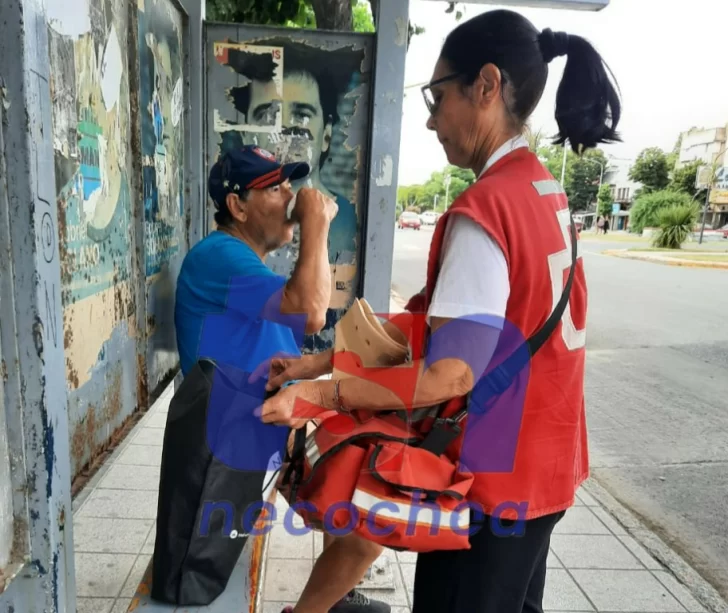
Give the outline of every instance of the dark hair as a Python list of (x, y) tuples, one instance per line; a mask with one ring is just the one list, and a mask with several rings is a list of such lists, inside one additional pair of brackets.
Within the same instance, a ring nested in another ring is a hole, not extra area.
[[(284, 55), (284, 78), (294, 75), (309, 75), (318, 85), (321, 104), (325, 124), (337, 125), (340, 119), (338, 112), (339, 97), (349, 89), (353, 75), (361, 72), (365, 52), (352, 47), (330, 50), (277, 37), (266, 37), (252, 41), (245, 41), (247, 44), (282, 47)], [(228, 53), (228, 64), (235, 72), (253, 80), (272, 80), (274, 66), (260, 67), (260, 60), (269, 56), (249, 53), (231, 48)], [(242, 114), (247, 114), (250, 102), (250, 87), (246, 84), (231, 89), (230, 93), (236, 110)], [(328, 151), (321, 155), (320, 164), (321, 168), (328, 155)]]
[[(225, 185), (225, 179), (228, 175), (230, 161), (226, 156), (221, 155), (211, 169), (208, 179), (208, 193), (215, 206), (216, 210), (214, 217), (215, 222), (221, 226), (226, 226), (231, 224), (233, 219), (226, 202), (227, 195), (233, 191)], [(249, 192), (243, 189), (236, 192), (241, 200), (246, 200)]]
[[(222, 226), (229, 226), (233, 221), (233, 217), (227, 205), (226, 196), (218, 200), (214, 200), (217, 209), (214, 215), (214, 219), (217, 225)], [(238, 195), (240, 199), (244, 201), (248, 199), (249, 190), (242, 190)]]
[(567, 55), (567, 60), (562, 80), (557, 91), (555, 115), (559, 132), (553, 144), (563, 144), (568, 140), (572, 149), (578, 154), (601, 143), (621, 141), (616, 129), (622, 112), (619, 97), (607, 74), (607, 69), (600, 55), (589, 42), (581, 37), (560, 32), (554, 33), (549, 28), (540, 33), (531, 22), (518, 13), (507, 10), (495, 10), (483, 13), (461, 24), (448, 35), (441, 52), (441, 57), (468, 84), (472, 84), (485, 64), (491, 63), (497, 66), (503, 75), (504, 97), (508, 111), (517, 121), (519, 127), (523, 126), (541, 99), (548, 75), (548, 65), (556, 56)]

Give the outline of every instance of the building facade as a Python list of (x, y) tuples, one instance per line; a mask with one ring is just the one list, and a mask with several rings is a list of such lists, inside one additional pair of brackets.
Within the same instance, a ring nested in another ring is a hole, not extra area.
[(709, 200), (709, 206), (706, 218), (706, 228), (718, 229), (728, 225), (728, 130), (725, 126), (708, 129), (702, 129), (694, 128), (681, 134), (681, 143), (677, 168), (698, 160), (707, 165), (715, 164), (716, 170)]
[(611, 192), (613, 208), (610, 214), (610, 229), (615, 230), (628, 230), (630, 210), (635, 198), (636, 191), (641, 188), (643, 184), (632, 181), (629, 177), (629, 173), (634, 161), (630, 159), (610, 158), (603, 177), (603, 184), (609, 185)]

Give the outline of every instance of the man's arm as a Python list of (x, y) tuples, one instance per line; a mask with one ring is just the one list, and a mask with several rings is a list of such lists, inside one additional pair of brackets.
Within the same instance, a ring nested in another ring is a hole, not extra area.
[(326, 312), (330, 303), (331, 287), (331, 275), (328, 257), (327, 240), (331, 221), (337, 213), (337, 207), (335, 203), (316, 190), (303, 187), (298, 193), (295, 212), (300, 221), (300, 247), (298, 260), (290, 279), (284, 288), (280, 312), (288, 314), (306, 314), (305, 334), (314, 334), (324, 327), (326, 320)]

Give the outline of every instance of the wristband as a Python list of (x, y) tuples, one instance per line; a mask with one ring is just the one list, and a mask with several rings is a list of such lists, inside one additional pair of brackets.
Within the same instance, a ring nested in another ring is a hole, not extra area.
[(340, 380), (336, 379), (334, 383), (334, 400), (335, 408), (336, 412), (348, 415), (350, 415), (351, 411), (345, 407), (342, 401), (340, 394)]

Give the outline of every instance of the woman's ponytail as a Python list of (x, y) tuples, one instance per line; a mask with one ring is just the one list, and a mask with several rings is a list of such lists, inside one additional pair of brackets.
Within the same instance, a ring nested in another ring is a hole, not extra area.
[(555, 33), (546, 28), (539, 36), (539, 45), (545, 62), (548, 63), (557, 56), (567, 55), (567, 60), (562, 79), (557, 91), (555, 115), (559, 131), (555, 144), (563, 144), (568, 140), (572, 149), (578, 154), (589, 148), (621, 140), (616, 130), (621, 114), (621, 106), (618, 94), (608, 77), (608, 70), (602, 58), (593, 46), (581, 37), (560, 32)]

